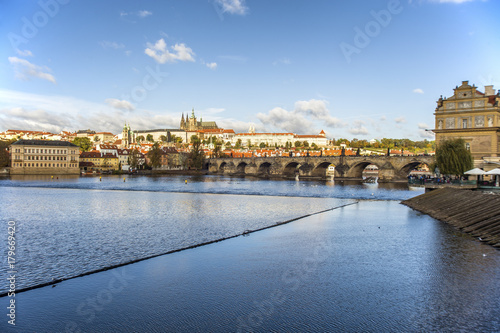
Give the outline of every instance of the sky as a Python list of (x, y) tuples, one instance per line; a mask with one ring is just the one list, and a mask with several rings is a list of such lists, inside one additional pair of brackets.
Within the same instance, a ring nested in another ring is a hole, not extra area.
[(484, 92), (484, 85), (500, 86), (500, 19), (500, 1), (492, 0), (229, 0), (166, 0), (160, 1), (98, 0), (0, 0), (0, 131), (13, 129), (53, 131), (88, 129), (120, 133), (125, 122), (134, 130), (179, 128), (180, 118), (194, 108), (196, 116), (206, 121), (216, 121), (219, 127), (234, 129), (238, 133), (247, 132), (251, 125), (259, 132), (289, 132), (299, 134), (317, 134), (323, 129), (329, 138), (365, 139), (406, 138), (414, 140), (433, 139), (434, 117), (436, 102), (441, 95), (449, 97), (456, 86), (467, 80)]

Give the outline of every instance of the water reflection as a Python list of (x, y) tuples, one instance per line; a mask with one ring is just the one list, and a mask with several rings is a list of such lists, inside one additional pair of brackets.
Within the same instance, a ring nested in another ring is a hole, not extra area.
[[(340, 199), (331, 199), (288, 197), (279, 197), (186, 193), (173, 193), (158, 191), (109, 191), (94, 187), (90, 190), (66, 188), (12, 187), (0, 187), (0, 195), (6, 200), (2, 210), (2, 215), (14, 220), (19, 231), (19, 259), (24, 262), (19, 267), (18, 289), (50, 281), (54, 278), (63, 278), (77, 275), (89, 271), (233, 235), (267, 226), (278, 222), (323, 210), (340, 205), (347, 201)], [(5, 292), (5, 286), (1, 286), (0, 290)], [(0, 267), (0, 271), (5, 271), (5, 267)]]
[(245, 177), (232, 177), (219, 175), (201, 176), (163, 176), (111, 175), (101, 177), (71, 177), (67, 179), (52, 179), (48, 176), (43, 177), (20, 176), (16, 178), (0, 180), (0, 187), (29, 187), (91, 189), (170, 192), (234, 194), (277, 196), (317, 197), (332, 198), (347, 198), (389, 200), (404, 200), (424, 192), (422, 188), (413, 188), (404, 183), (389, 183), (373, 184), (356, 181), (300, 180), (299, 181), (282, 179), (263, 180), (259, 178)]

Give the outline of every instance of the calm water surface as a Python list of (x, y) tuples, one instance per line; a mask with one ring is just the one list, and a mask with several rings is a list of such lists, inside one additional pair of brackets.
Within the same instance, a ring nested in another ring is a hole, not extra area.
[[(400, 205), (398, 201), (423, 193), (420, 189), (409, 189), (404, 185), (342, 185), (330, 182), (260, 181), (243, 178), (208, 177), (201, 178), (169, 177), (129, 177), (103, 177), (62, 179), (32, 178), (0, 180), (0, 192), (5, 203), (1, 210), (2, 220), (14, 219), (17, 224), (19, 284), (28, 286), (152, 255), (236, 234), (356, 201), (353, 205), (309, 217), (278, 227), (194, 249), (167, 255), (104, 272), (63, 282), (55, 288), (47, 287), (18, 294), (18, 327), (19, 331), (58, 332), (70, 331), (93, 332), (147, 331), (156, 332), (307, 331), (312, 332), (325, 331), (500, 332), (500, 257), (498, 251), (456, 231), (447, 225)], [(0, 332), (9, 329), (4, 319), (0, 324)], [(2, 309), (8, 299), (0, 298)]]

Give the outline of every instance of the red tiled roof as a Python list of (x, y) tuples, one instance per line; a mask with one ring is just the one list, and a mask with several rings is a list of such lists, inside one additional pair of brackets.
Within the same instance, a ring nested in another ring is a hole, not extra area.
[(276, 136), (283, 135), (295, 135), (292, 133), (239, 133), (235, 135), (238, 136), (249, 136), (266, 135)]

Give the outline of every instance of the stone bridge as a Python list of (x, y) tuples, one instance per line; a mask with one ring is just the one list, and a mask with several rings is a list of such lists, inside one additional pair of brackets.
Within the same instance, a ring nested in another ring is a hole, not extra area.
[(249, 175), (263, 177), (289, 177), (293, 178), (297, 176), (304, 178), (327, 178), (327, 170), (330, 165), (336, 166), (334, 175), (335, 179), (346, 180), (358, 180), (362, 179), (362, 172), (370, 164), (378, 166), (379, 172), (379, 182), (395, 182), (402, 181), (406, 182), (409, 172), (421, 164), (431, 165), (434, 161), (434, 156), (332, 156), (328, 157), (262, 157), (240, 158), (214, 158), (209, 160), (209, 173), (216, 174), (243, 175)]

